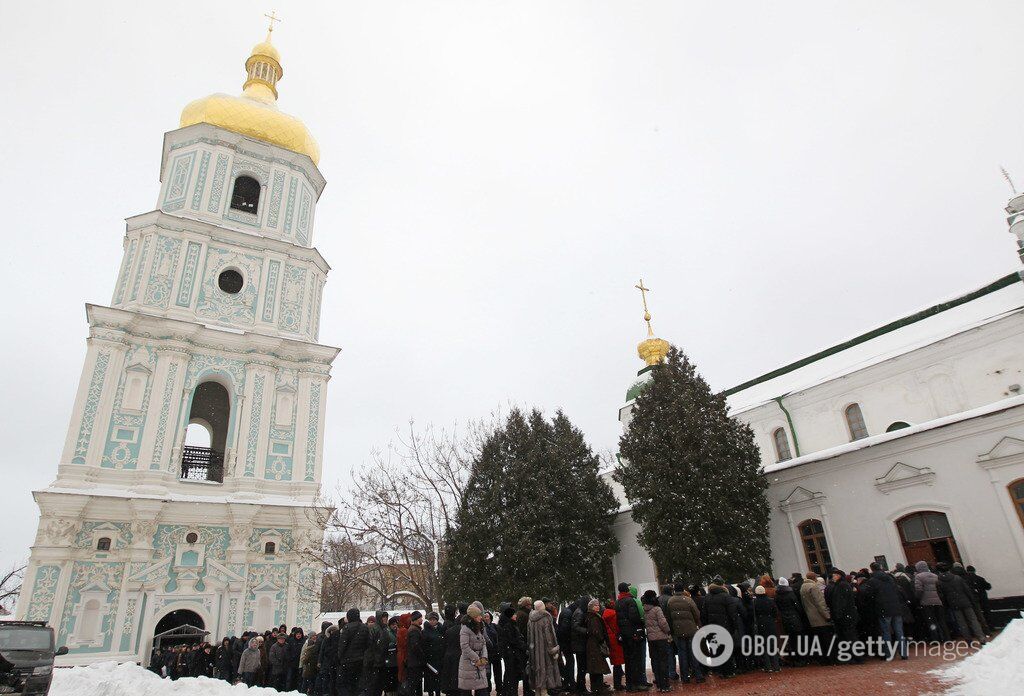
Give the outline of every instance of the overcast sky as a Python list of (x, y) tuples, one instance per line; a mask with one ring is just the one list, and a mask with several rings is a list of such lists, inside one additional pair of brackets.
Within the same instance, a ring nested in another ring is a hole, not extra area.
[(273, 34), (284, 67), (279, 106), (305, 120), (320, 143), (327, 186), (317, 210), (315, 244), (333, 267), (323, 297), (321, 341), (342, 348), (328, 392), (325, 487), (330, 488), (409, 420), (443, 425), (481, 416), (507, 403), (565, 410), (598, 450), (612, 451), (618, 438), (617, 410), (640, 363), (634, 347), (645, 336), (636, 281), (648, 283), (656, 333), (684, 347), (715, 388), (723, 388), (962, 290), (984, 284), (1019, 266), (1002, 208), (1010, 193), (998, 170), (1002, 164), (1024, 185), (1024, 90), (1020, 90), (1020, 41), (1024, 4), (1017, 2), (796, 2), (410, 1), (98, 3), (0, 1), (3, 16), (0, 205), (5, 214), (3, 268), (3, 504), (0, 564), (27, 558), (39, 514), (29, 492), (53, 481), (85, 352), (85, 302), (109, 304), (122, 253), (123, 219), (156, 207), (162, 133), (175, 128), (185, 103), (211, 92), (239, 93), (249, 50), (266, 31), (262, 13), (274, 7), (284, 20)]

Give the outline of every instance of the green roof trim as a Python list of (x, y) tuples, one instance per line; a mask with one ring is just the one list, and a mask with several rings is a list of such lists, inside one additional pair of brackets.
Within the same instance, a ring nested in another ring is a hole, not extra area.
[(792, 372), (805, 366), (898, 329), (915, 323), (997, 291), (1022, 280), (1022, 274), (1013, 272), (983, 287), (956, 298), (927, 308), (882, 326), (809, 356), (723, 391), (722, 395), (726, 397), (775, 378)]

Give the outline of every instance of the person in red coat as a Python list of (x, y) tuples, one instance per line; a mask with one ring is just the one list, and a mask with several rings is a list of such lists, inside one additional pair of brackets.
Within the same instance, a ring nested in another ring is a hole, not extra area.
[(398, 684), (401, 685), (406, 681), (406, 665), (407, 647), (409, 628), (411, 625), (411, 613), (405, 613), (399, 616), (399, 627), (397, 633), (397, 668)]
[(619, 691), (624, 690), (623, 682), (625, 657), (623, 649), (619, 639), (619, 632), (615, 601), (610, 599), (605, 601), (605, 607), (602, 616), (608, 636), (609, 658), (612, 665), (614, 690)]

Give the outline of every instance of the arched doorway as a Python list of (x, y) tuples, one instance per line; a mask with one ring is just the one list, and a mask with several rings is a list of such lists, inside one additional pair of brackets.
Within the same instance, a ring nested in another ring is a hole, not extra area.
[(197, 643), (203, 641), (208, 633), (205, 629), (204, 621), (197, 613), (186, 609), (179, 609), (170, 612), (161, 618), (154, 631), (154, 647), (166, 648), (173, 645)]
[(913, 564), (924, 559), (933, 569), (937, 562), (953, 563), (962, 561), (947, 517), (945, 513), (934, 511), (920, 511), (905, 516), (896, 521), (897, 526), (908, 563)]
[(227, 389), (218, 382), (208, 381), (199, 384), (194, 391), (191, 403), (185, 442), (182, 452), (182, 462), (181, 479), (223, 482), (223, 463), (230, 421), (231, 400)]

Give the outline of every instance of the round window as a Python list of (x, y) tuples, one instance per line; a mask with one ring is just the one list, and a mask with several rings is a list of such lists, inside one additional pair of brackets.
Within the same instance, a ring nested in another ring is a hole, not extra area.
[(229, 294), (235, 294), (239, 293), (243, 286), (244, 280), (241, 274), (237, 270), (229, 269), (220, 273), (218, 277), (218, 285), (221, 290)]
[(198, 540), (198, 536), (195, 532), (191, 532), (187, 534), (186, 539), (185, 539), (187, 543), (192, 544), (196, 543)]

